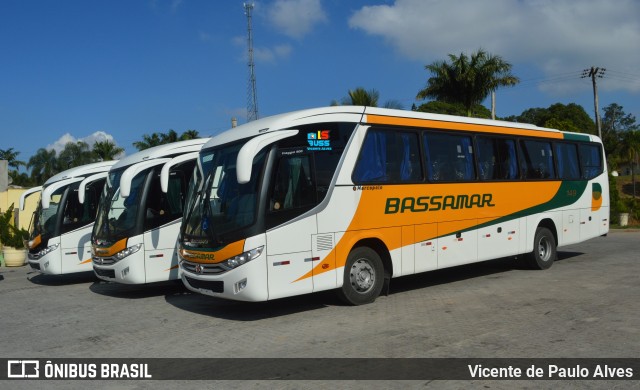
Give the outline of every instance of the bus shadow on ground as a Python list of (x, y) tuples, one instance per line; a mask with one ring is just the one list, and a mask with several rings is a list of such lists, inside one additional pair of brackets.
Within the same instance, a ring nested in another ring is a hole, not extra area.
[(165, 296), (166, 302), (180, 309), (207, 316), (236, 321), (254, 321), (283, 316), (321, 309), (341, 304), (336, 295), (333, 291), (326, 291), (263, 302), (247, 302), (235, 301), (212, 297), (188, 291), (182, 294), (170, 295)]
[[(524, 259), (521, 255), (519, 258), (512, 257), (508, 257), (481, 262), (463, 265), (411, 275), (404, 277), (392, 279), (390, 284), (389, 295), (424, 288), (486, 276), (495, 279), (503, 277), (501, 273), (517, 270), (536, 272), (524, 264)], [(584, 254), (580, 252), (558, 252), (557, 262), (566, 260)]]
[[(326, 291), (263, 302), (244, 302), (228, 300), (212, 297), (185, 290), (178, 293), (164, 295), (166, 302), (180, 309), (201, 315), (236, 321), (254, 321), (283, 316), (335, 306), (346, 306), (338, 298), (334, 291)], [(529, 270), (513, 257), (505, 258), (460, 266), (413, 275), (396, 279), (392, 279), (388, 295), (391, 296), (405, 292), (473, 278), (488, 276), (492, 278), (500, 278), (502, 273), (517, 270)], [(558, 252), (558, 262), (582, 255), (578, 252)]]
[(180, 280), (145, 284), (122, 284), (113, 282), (109, 282), (101, 280), (96, 280), (89, 288), (91, 292), (101, 295), (115, 298), (128, 299), (138, 299), (155, 297), (176, 294), (180, 294), (186, 291), (186, 289)]
[(80, 284), (93, 282), (97, 279), (93, 271), (74, 273), (70, 274), (54, 275), (43, 274), (36, 271), (27, 272), (27, 279), (34, 284), (46, 286), (58, 286)]

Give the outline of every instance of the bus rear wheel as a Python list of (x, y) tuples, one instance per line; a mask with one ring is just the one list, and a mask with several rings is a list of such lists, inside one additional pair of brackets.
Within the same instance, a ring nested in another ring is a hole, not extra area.
[(359, 247), (352, 250), (347, 259), (344, 270), (344, 278), (342, 288), (338, 290), (338, 296), (345, 302), (351, 305), (360, 305), (373, 302), (379, 295), (382, 289), (384, 280), (384, 271), (382, 261), (377, 252), (368, 247)]
[(542, 270), (550, 268), (557, 257), (556, 242), (553, 234), (547, 227), (538, 227), (534, 239), (534, 248), (528, 257), (528, 266), (533, 269), (537, 269)]

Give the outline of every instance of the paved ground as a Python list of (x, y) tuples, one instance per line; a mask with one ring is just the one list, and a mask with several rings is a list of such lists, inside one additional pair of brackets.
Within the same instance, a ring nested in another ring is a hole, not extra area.
[[(532, 271), (518, 268), (511, 259), (503, 259), (392, 280), (390, 295), (378, 298), (375, 303), (359, 307), (344, 306), (329, 292), (262, 303), (245, 303), (226, 301), (191, 293), (176, 283), (141, 286), (128, 286), (99, 282), (92, 275), (54, 276), (41, 275), (26, 268), (0, 268), (0, 358), (235, 357), (327, 357), (388, 357), (577, 358), (640, 357), (640, 232), (614, 232), (608, 236), (560, 249), (559, 259), (549, 271)], [(639, 382), (473, 382), (332, 382), (332, 388), (464, 388), (468, 386), (491, 388), (640, 388)], [(325, 384), (317, 382), (255, 382), (251, 381), (211, 382), (102, 382), (101, 388), (144, 388), (169, 387), (194, 388), (325, 388)], [(15, 382), (0, 383), (0, 388), (87, 388), (91, 382)]]

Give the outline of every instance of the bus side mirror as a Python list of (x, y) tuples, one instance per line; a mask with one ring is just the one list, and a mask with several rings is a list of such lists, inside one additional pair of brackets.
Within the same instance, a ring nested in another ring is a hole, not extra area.
[(252, 172), (253, 160), (258, 153), (266, 146), (282, 139), (290, 137), (298, 134), (299, 130), (295, 129), (289, 130), (276, 131), (260, 135), (251, 139), (244, 145), (243, 145), (238, 154), (236, 164), (236, 173), (238, 184), (245, 184), (250, 181)]

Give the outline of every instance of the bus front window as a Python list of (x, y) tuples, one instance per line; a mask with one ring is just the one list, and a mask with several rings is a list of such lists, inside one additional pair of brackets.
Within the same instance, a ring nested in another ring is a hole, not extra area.
[(42, 206), (42, 202), (38, 202), (38, 205), (34, 215), (33, 230), (30, 234), (30, 240), (32, 240), (39, 235), (43, 235), (43, 239), (52, 237), (56, 235), (56, 230), (58, 211), (60, 207), (60, 203), (66, 187), (62, 187), (55, 191), (51, 196), (49, 207), (45, 209)]
[(230, 235), (254, 224), (256, 220), (256, 212), (258, 201), (258, 187), (265, 158), (265, 151), (260, 152), (254, 159), (251, 180), (245, 184), (238, 184), (235, 167), (237, 156), (242, 144), (238, 144), (226, 146), (203, 152), (201, 156), (201, 162), (203, 170), (203, 177), (197, 175), (194, 186), (186, 203), (188, 208), (183, 226), (184, 244), (190, 247), (215, 247), (228, 242)]
[(124, 170), (116, 172), (110, 173), (108, 182), (103, 193), (93, 233), (95, 238), (99, 240), (105, 240), (108, 242), (114, 242), (133, 234), (136, 227), (136, 222), (140, 203), (140, 199), (147, 172), (141, 172), (132, 180), (130, 194), (127, 198), (120, 196), (120, 180)]

